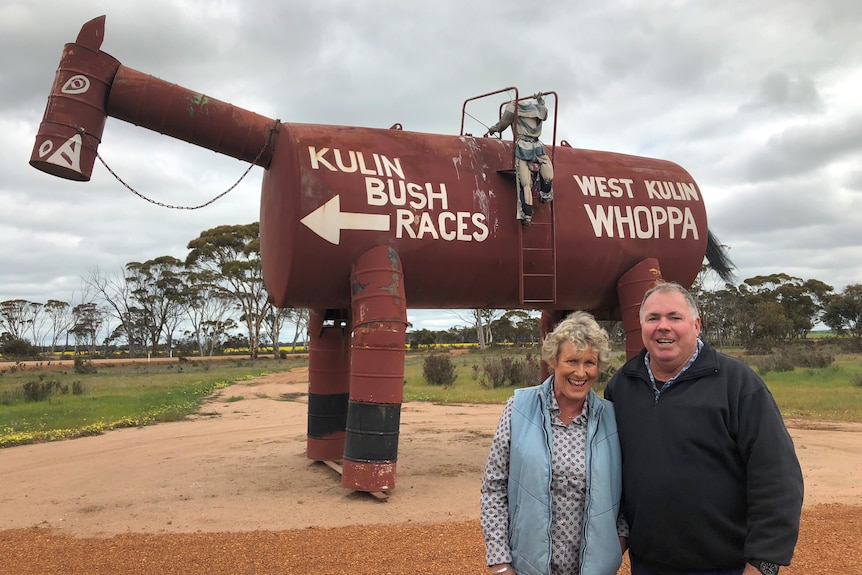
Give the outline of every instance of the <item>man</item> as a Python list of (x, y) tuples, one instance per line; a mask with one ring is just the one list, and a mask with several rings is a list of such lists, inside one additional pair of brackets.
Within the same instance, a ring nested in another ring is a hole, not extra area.
[(645, 293), (639, 312), (644, 349), (617, 372), (607, 386), (605, 397), (614, 403), (623, 457), (623, 510), (630, 527), (629, 550), (633, 575), (759, 575), (775, 575), (781, 565), (789, 565), (797, 539), (803, 495), (803, 478), (794, 447), (775, 402), (763, 381), (742, 362), (718, 352), (699, 339), (701, 322), (693, 296), (677, 283), (659, 283)]
[(533, 96), (517, 102), (517, 126), (512, 126), (515, 118), (515, 101), (509, 102), (506, 106), (499, 122), (490, 127), (486, 135), (500, 133), (511, 125), (516, 139), (515, 151), (518, 199), (518, 219), (525, 225), (530, 225), (533, 213), (530, 163), (538, 162), (541, 181), (539, 193), (541, 203), (550, 203), (553, 199), (552, 183), (553, 179), (553, 166), (540, 140), (543, 122), (547, 119), (547, 110), (542, 93), (538, 93)]

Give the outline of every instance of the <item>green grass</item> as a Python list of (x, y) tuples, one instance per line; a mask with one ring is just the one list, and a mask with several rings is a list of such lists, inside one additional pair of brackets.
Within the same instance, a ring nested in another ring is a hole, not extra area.
[[(111, 429), (146, 425), (159, 422), (180, 420), (198, 411), (201, 401), (215, 391), (235, 382), (274, 372), (285, 371), (308, 360), (289, 359), (285, 360), (229, 360), (209, 362), (197, 362), (109, 365), (97, 366), (97, 373), (79, 374), (71, 370), (17, 370), (13, 373), (8, 371), (0, 375), (0, 447), (98, 434)], [(73, 382), (80, 382), (85, 392), (80, 395), (53, 393), (46, 400), (35, 402), (24, 401), (23, 384), (27, 382), (56, 381), (71, 388)]]
[[(484, 357), (488, 357), (495, 354), (487, 352), (472, 351), (451, 356), (452, 363), (456, 366), (456, 381), (451, 387), (445, 388), (440, 386), (428, 385), (423, 378), (423, 366), (424, 360), (428, 353), (408, 353), (405, 362), (405, 372), (404, 401), (423, 401), (437, 403), (502, 403), (512, 394), (513, 388), (486, 389), (480, 385), (478, 378), (473, 377), (473, 365), (482, 366)], [(512, 352), (507, 349), (507, 354)]]
[[(862, 377), (862, 355), (839, 355), (832, 365), (822, 369), (796, 368), (790, 372), (769, 372), (763, 376), (784, 417), (831, 421), (862, 422), (862, 387), (853, 384), (854, 377)], [(473, 375), (472, 365), (483, 366), (483, 358), (503, 353), (499, 351), (483, 352), (472, 351), (451, 357), (456, 366), (457, 380), (450, 389), (427, 385), (422, 378), (422, 368), (423, 354), (409, 354), (405, 364), (405, 382), (404, 395), (405, 401), (428, 401), (438, 403), (502, 403), (512, 394), (513, 388), (484, 389)], [(618, 351), (613, 355), (612, 366), (618, 369), (624, 362), (624, 353)], [(721, 350), (729, 352), (745, 361), (746, 357), (739, 349)], [(604, 385), (598, 384), (593, 388), (601, 395)], [(520, 353), (508, 348), (505, 353)]]
[[(523, 356), (529, 351), (535, 358), (539, 355), (538, 346), (529, 350), (512, 348), (494, 349), (484, 351), (472, 350), (451, 356), (452, 363), (456, 366), (456, 381), (451, 387), (447, 388), (427, 384), (423, 377), (423, 363), (429, 352), (408, 354), (405, 361), (405, 378), (404, 401), (426, 401), (436, 403), (504, 403), (512, 394), (515, 388), (507, 387), (493, 389), (483, 387), (479, 379), (484, 362), (503, 355), (514, 355)], [(615, 353), (612, 363), (617, 366), (623, 364), (624, 352)], [(600, 394), (603, 389), (603, 385), (597, 385), (593, 388)]]
[[(10, 370), (0, 373), (0, 447), (98, 434), (114, 428), (141, 426), (160, 422), (181, 420), (199, 410), (201, 402), (215, 391), (242, 380), (307, 365), (307, 358), (294, 358), (283, 360), (229, 360), (107, 366), (97, 366), (97, 374), (77, 374), (70, 368), (64, 371), (42, 369)], [(862, 422), (862, 386), (854, 385), (862, 376), (862, 355), (840, 355), (832, 365), (822, 369), (798, 368), (790, 372), (768, 372), (763, 376), (784, 416), (814, 420)], [(512, 387), (489, 389), (482, 386), (478, 377), (485, 360), (505, 354), (525, 354), (524, 350), (507, 349), (482, 352), (477, 350), (450, 356), (456, 367), (457, 380), (448, 388), (426, 384), (422, 375), (423, 363), (428, 352), (408, 353), (405, 360), (404, 402), (423, 401), (437, 403), (483, 403), (502, 404), (514, 392)], [(23, 384), (29, 381), (44, 382), (55, 380), (71, 389), (73, 382), (79, 382), (85, 392), (81, 395), (55, 393), (43, 402), (24, 402)], [(611, 364), (617, 369), (623, 362), (623, 352), (617, 351)], [(241, 396), (229, 395), (225, 401), (239, 401)], [(595, 388), (600, 395), (604, 386), (599, 384)]]
[(862, 387), (853, 384), (854, 378), (862, 376), (862, 358), (858, 356), (845, 355), (837, 358), (835, 362), (828, 367), (816, 369), (808, 368), (796, 368), (791, 372), (768, 372), (763, 377), (785, 417), (791, 417), (817, 420), (862, 422)]

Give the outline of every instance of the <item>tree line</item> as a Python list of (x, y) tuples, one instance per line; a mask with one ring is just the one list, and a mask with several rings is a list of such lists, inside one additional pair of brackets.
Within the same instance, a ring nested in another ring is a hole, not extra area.
[[(862, 348), (862, 284), (847, 285), (841, 292), (834, 292), (834, 287), (815, 279), (803, 279), (783, 273), (755, 276), (736, 284), (721, 281), (706, 264), (691, 289), (698, 301), (702, 322), (702, 337), (716, 345), (739, 346), (752, 353), (767, 353), (788, 342), (805, 338), (816, 326), (825, 325), (836, 335), (847, 335), (856, 349)], [(460, 316), (470, 327), (457, 326), (443, 331), (419, 330), (408, 334), (408, 343), (413, 347), (466, 342), (476, 343), (483, 349), (494, 342), (521, 344), (536, 343), (539, 337), (539, 318), (524, 311), (474, 310), (468, 316)], [(623, 342), (624, 332), (621, 322), (601, 322), (615, 342)]]
[(848, 335), (858, 349), (862, 340), (862, 284), (847, 285), (842, 291), (836, 292), (832, 286), (815, 279), (803, 279), (782, 273), (754, 276), (737, 285), (727, 283), (709, 288), (709, 273), (706, 269), (699, 277), (692, 290), (698, 298), (702, 319), (703, 336), (718, 345), (738, 345), (753, 353), (766, 353), (788, 342), (805, 338), (813, 328), (821, 324), (830, 328), (835, 335)]
[(466, 322), (466, 326), (454, 326), (446, 330), (436, 330), (420, 329), (407, 332), (407, 345), (412, 348), (417, 348), (464, 343), (476, 343), (481, 350), (495, 343), (506, 343), (518, 345), (527, 345), (537, 343), (540, 335), (539, 318), (533, 313), (523, 310), (476, 309), (456, 314), (458, 318)]
[[(293, 308), (277, 309), (268, 301), (260, 256), (259, 223), (243, 225), (225, 225), (206, 230), (188, 244), (188, 253), (184, 261), (169, 255), (126, 264), (120, 273), (111, 274), (92, 268), (82, 280), (80, 296), (73, 303), (57, 299), (41, 303), (19, 299), (0, 302), (0, 351), (4, 356), (23, 357), (61, 350), (87, 351), (92, 357), (111, 349), (122, 349), (131, 357), (173, 353), (174, 349), (209, 357), (227, 347), (248, 347), (250, 355), (256, 359), (262, 346), (271, 343), (274, 355), (279, 356), (279, 335), (284, 325), (294, 325), (293, 344), (306, 339), (308, 310)], [(717, 345), (739, 345), (752, 352), (767, 352), (785, 342), (804, 338), (816, 325), (825, 325), (838, 335), (849, 334), (858, 348), (862, 339), (862, 284), (847, 285), (841, 293), (819, 280), (798, 278), (783, 273), (751, 277), (738, 284), (723, 282), (705, 265), (691, 288), (701, 307), (703, 337)], [(539, 319), (534, 311), (477, 309), (457, 315), (468, 324), (439, 331), (422, 329), (407, 331), (407, 344), (412, 347), (475, 342), (482, 348), (494, 343), (535, 344), (539, 339)], [(621, 340), (624, 334), (619, 322), (604, 322), (613, 339)], [(242, 326), (245, 335), (237, 335)]]
[[(0, 302), (0, 352), (5, 356), (26, 357), (38, 354), (43, 348), (51, 353), (61, 350), (85, 351), (94, 357), (111, 349), (123, 349), (131, 358), (173, 352), (176, 347), (209, 357), (228, 346), (247, 347), (253, 359), (266, 342), (271, 343), (274, 354), (279, 355), (279, 335), (286, 322), (295, 325), (293, 344), (301, 337), (304, 342), (308, 310), (290, 308), (280, 309), (270, 304), (264, 284), (260, 254), (259, 224), (225, 225), (206, 230), (188, 244), (189, 251), (184, 261), (168, 255), (141, 262), (130, 262), (118, 273), (108, 273), (96, 268), (83, 277), (80, 295), (72, 301), (50, 300), (43, 304), (19, 299)], [(242, 325), (246, 334), (244, 338), (233, 333)]]

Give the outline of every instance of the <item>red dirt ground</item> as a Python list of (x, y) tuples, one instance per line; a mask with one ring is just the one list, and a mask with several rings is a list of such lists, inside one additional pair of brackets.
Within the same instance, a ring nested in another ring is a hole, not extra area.
[[(301, 367), (289, 373), (275, 374), (226, 388), (189, 421), (113, 431), (101, 436), (0, 450), (0, 575), (61, 574), (350, 574), (484, 573), (484, 550), (478, 521), (480, 480), (487, 452), (502, 406), (405, 403), (402, 408), (396, 487), (385, 502), (342, 488), (336, 471), (305, 458), (307, 370)], [(788, 422), (806, 476), (806, 499), (801, 536), (793, 566), (781, 571), (790, 575), (861, 574), (859, 546), (862, 541), (862, 425)], [(630, 573), (625, 563), (620, 574)]]

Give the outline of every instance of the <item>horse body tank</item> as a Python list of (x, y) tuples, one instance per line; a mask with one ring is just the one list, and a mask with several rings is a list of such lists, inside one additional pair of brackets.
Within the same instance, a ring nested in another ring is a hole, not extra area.
[(689, 286), (700, 269), (707, 240), (706, 212), (698, 186), (685, 170), (669, 161), (557, 146), (554, 158), (554, 204), (536, 204), (534, 224), (524, 228), (516, 219), (512, 142), (489, 138), (440, 135), (403, 131), (283, 123), (280, 128), (272, 164), (264, 177), (261, 207), (262, 251), (268, 291), (279, 305), (297, 307), (349, 307), (350, 299), (346, 277), (357, 256), (374, 245), (393, 246), (403, 261), (407, 306), (414, 308), (512, 308), (524, 306), (519, 289), (520, 276), (547, 253), (524, 246), (551, 244), (555, 262), (556, 300), (550, 304), (537, 301), (533, 308), (587, 309), (608, 317), (618, 315), (616, 282), (630, 268), (647, 257), (660, 257), (662, 276)]

